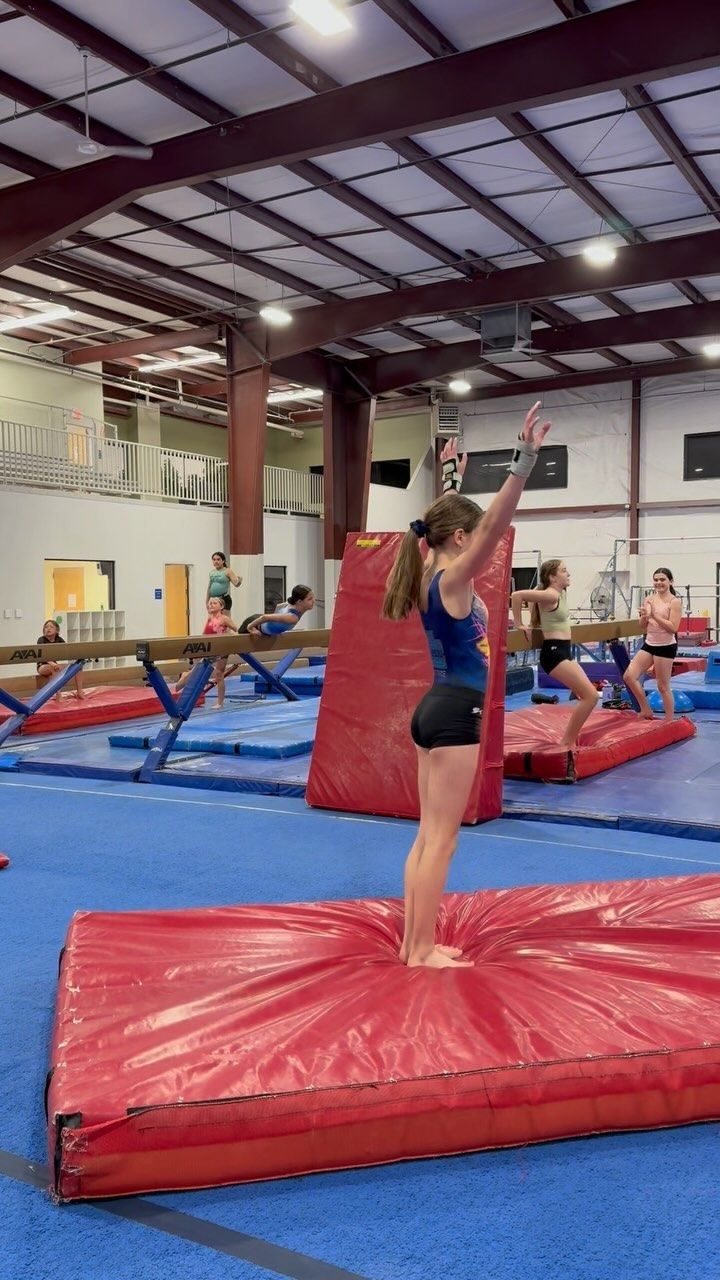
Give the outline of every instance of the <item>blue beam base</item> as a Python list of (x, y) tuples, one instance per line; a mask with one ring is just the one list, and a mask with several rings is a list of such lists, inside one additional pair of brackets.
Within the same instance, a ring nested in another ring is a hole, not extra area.
[(0, 728), (0, 746), (12, 735), (18, 732), (26, 720), (49, 701), (72, 679), (83, 669), (84, 660), (76, 660), (65, 667), (52, 679), (32, 696), (25, 704), (6, 691), (0, 689), (0, 703), (17, 713)]
[[(630, 657), (626, 646), (621, 641), (612, 641), (609, 646), (613, 658), (622, 677), (630, 664)], [(640, 712), (640, 705), (630, 689), (626, 686), (628, 698), (634, 710)]]
[(288, 651), (285, 657), (272, 669), (268, 668), (252, 654), (240, 654), (241, 658), (267, 682), (270, 687), (290, 701), (298, 701), (299, 697), (281, 678), (284, 673), (301, 652), (301, 649)]
[(168, 723), (160, 730), (139, 771), (138, 782), (151, 783), (157, 771), (162, 769), (173, 747), (182, 725), (186, 722), (205, 689), (213, 663), (211, 659), (202, 659), (195, 664), (187, 684), (178, 698), (173, 695), (163, 675), (151, 662), (144, 663), (149, 682), (170, 718)]

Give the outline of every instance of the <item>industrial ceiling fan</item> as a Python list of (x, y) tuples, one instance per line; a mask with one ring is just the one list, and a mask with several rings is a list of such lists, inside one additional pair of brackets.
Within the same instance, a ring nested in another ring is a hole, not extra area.
[(153, 155), (153, 148), (141, 145), (133, 146), (106, 146), (92, 139), (90, 135), (90, 126), (88, 80), (88, 60), (90, 53), (89, 49), (79, 48), (83, 61), (84, 103), (85, 129), (84, 136), (76, 148), (81, 155), (91, 158), (100, 158), (116, 156), (145, 160), (151, 159)]

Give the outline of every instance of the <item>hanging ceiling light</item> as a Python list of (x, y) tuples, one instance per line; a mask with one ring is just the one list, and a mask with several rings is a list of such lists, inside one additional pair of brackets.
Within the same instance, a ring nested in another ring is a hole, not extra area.
[(14, 329), (31, 328), (71, 317), (78, 314), (66, 306), (60, 306), (41, 312), (33, 312), (21, 317), (12, 317), (0, 320), (0, 332), (7, 332)]
[(716, 358), (720, 357), (720, 340), (715, 339), (705, 344), (702, 348), (702, 354), (709, 358)]
[(259, 315), (266, 323), (272, 327), (285, 327), (292, 322), (292, 314), (283, 307), (276, 304), (268, 304), (260, 310)]
[(452, 379), (448, 384), (448, 389), (455, 394), (466, 394), (472, 390), (471, 384), (466, 377), (463, 376)]
[(291, 11), (306, 22), (318, 33), (324, 36), (334, 35), (350, 29), (352, 24), (342, 9), (332, 0), (292, 0), (290, 7)]
[(140, 373), (153, 372), (158, 372), (169, 369), (180, 368), (196, 365), (201, 365), (221, 360), (221, 355), (216, 352), (204, 352), (193, 355), (180, 356), (176, 359), (161, 361), (142, 366), (139, 370)]
[(585, 247), (582, 252), (585, 259), (593, 265), (598, 266), (610, 265), (615, 259), (617, 255), (617, 251), (614, 246), (610, 245), (607, 241), (598, 240), (592, 242)]

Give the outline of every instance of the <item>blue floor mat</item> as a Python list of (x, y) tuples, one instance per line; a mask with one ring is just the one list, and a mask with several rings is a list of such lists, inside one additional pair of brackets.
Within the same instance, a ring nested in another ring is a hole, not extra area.
[[(193, 716), (178, 736), (172, 752), (224, 754), (274, 759), (311, 753), (313, 747), (319, 702), (305, 700), (300, 703), (260, 703), (242, 710), (232, 710)], [(158, 720), (151, 728), (145, 727), (142, 731), (132, 730), (109, 734), (109, 744), (114, 747), (149, 749), (159, 728), (166, 722)]]
[[(272, 1276), (333, 1280), (588, 1280), (717, 1280), (717, 1215), (711, 1190), (720, 1174), (720, 1126), (713, 1123), (676, 1129), (581, 1138), (529, 1147), (103, 1204), (53, 1205), (46, 1191), (2, 1177), (3, 1211), (0, 1220), (0, 1274), (11, 1280), (270, 1280)], [(0, 1003), (4, 1017), (0, 1049), (4, 1149), (42, 1165), (46, 1157), (42, 1096), (60, 948), (70, 916), (77, 909), (113, 911), (397, 895), (414, 823), (368, 821), (310, 811), (299, 801), (220, 796), (208, 789), (190, 792), (7, 775), (0, 782), (3, 841), (12, 865), (2, 873), (4, 966), (0, 970)], [(450, 890), (720, 871), (720, 856), (714, 847), (630, 832), (602, 831), (507, 821), (463, 831), (450, 870)], [(199, 1223), (216, 1235), (208, 1248), (193, 1242), (192, 1230)], [(223, 1230), (247, 1252), (232, 1256), (219, 1252)], [(290, 1252), (274, 1263), (259, 1252), (265, 1241)], [(128, 1204), (144, 1212), (144, 1219), (128, 1222), (119, 1213)]]

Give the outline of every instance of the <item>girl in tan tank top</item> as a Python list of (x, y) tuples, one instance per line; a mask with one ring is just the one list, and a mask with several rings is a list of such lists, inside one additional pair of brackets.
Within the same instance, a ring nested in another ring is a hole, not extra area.
[[(566, 591), (570, 583), (570, 575), (564, 561), (552, 559), (542, 563), (539, 575), (540, 589), (513, 592), (511, 600), (515, 627), (523, 629), (530, 640), (532, 628), (541, 629), (544, 638), (539, 659), (541, 668), (570, 690), (577, 703), (565, 726), (559, 745), (563, 749), (572, 750), (577, 744), (581, 728), (597, 705), (600, 696), (579, 663), (572, 658), (571, 631), (566, 602)], [(524, 626), (522, 619), (523, 604), (532, 605), (531, 628)]]
[(682, 612), (681, 600), (674, 593), (673, 576), (670, 570), (664, 567), (656, 570), (653, 576), (653, 593), (645, 598), (640, 608), (639, 615), (645, 634), (645, 641), (626, 670), (624, 677), (627, 686), (639, 703), (641, 717), (645, 719), (654, 718), (641, 682), (653, 666), (663, 704), (665, 720), (673, 720), (674, 702), (670, 683), (673, 661), (677, 654), (677, 634)]

